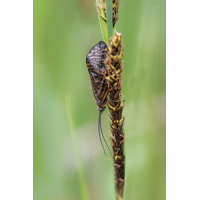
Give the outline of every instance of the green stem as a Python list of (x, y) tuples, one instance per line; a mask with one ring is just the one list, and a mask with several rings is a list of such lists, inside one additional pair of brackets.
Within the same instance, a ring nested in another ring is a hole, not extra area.
[(89, 200), (89, 195), (87, 186), (84, 174), (84, 172), (81, 160), (80, 152), (78, 142), (77, 135), (75, 130), (75, 126), (72, 113), (72, 109), (71, 97), (70, 95), (66, 95), (65, 100), (66, 98), (66, 103), (68, 114), (70, 128), (70, 132), (72, 137), (73, 142), (73, 146), (75, 155), (76, 162), (77, 164), (77, 168), (79, 176), (81, 188), (82, 196), (82, 200)]
[(106, 0), (106, 13), (107, 23), (108, 37), (108, 41), (109, 43), (109, 39), (112, 37), (113, 29), (112, 14), (112, 5), (111, 0)]

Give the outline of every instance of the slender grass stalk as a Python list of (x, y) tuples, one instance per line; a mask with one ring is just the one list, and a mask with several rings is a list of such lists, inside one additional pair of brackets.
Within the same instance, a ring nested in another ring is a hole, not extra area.
[[(106, 78), (108, 86), (110, 90), (109, 95), (108, 93), (109, 99), (108, 106), (110, 113), (111, 140), (111, 144), (113, 149), (114, 161), (114, 169), (116, 188), (116, 196), (118, 200), (123, 200), (124, 183), (125, 171), (125, 166), (124, 143), (125, 138), (123, 127), (125, 117), (122, 114), (124, 106), (124, 101), (121, 100), (122, 90), (121, 92), (122, 86), (122, 81), (121, 77), (123, 70), (123, 62), (122, 64), (123, 52), (124, 47), (121, 43), (122, 34), (116, 32), (116, 28), (115, 24), (119, 18), (118, 17), (118, 9), (120, 4), (118, 0), (99, 0), (97, 5), (99, 17), (103, 21), (107, 23), (107, 27), (103, 26), (102, 32), (105, 37), (105, 33), (108, 33), (108, 41), (105, 41), (107, 44), (109, 52), (109, 56), (105, 59), (105, 63), (107, 70), (107, 74)], [(114, 31), (113, 31), (113, 22), (114, 24)]]
[(102, 33), (105, 43), (108, 43), (108, 35), (107, 22), (105, 21), (106, 19), (106, 7), (104, 3), (105, 3), (105, 0), (96, 0), (96, 4), (98, 16), (99, 20), (100, 26)]
[(112, 5), (111, 0), (106, 0), (106, 13), (107, 23), (108, 37), (108, 42), (111, 37), (112, 37), (113, 29), (112, 14)]
[(70, 95), (66, 95), (65, 97), (67, 110), (68, 112), (69, 123), (70, 127), (70, 131), (72, 138), (74, 151), (75, 155), (75, 159), (77, 164), (77, 168), (79, 177), (81, 190), (82, 194), (82, 199), (85, 200), (89, 200), (89, 195), (87, 186), (84, 174), (84, 172), (81, 160), (80, 151), (78, 143), (77, 135), (75, 130), (75, 126), (73, 118), (72, 110), (72, 106), (71, 99)]
[(122, 113), (124, 106), (124, 101), (121, 100), (122, 90), (121, 92), (122, 86), (122, 81), (121, 77), (123, 70), (123, 65), (121, 60), (123, 56), (123, 46), (121, 43), (121, 34), (117, 34), (111, 38), (109, 44), (108, 48), (109, 48), (110, 59), (107, 60), (107, 66), (108, 76), (110, 80), (107, 79), (109, 83), (108, 83), (111, 90), (109, 93), (109, 101), (108, 106), (110, 113), (111, 140), (111, 144), (113, 149), (114, 156), (115, 180), (116, 185), (117, 199), (121, 200), (123, 199), (125, 168), (124, 142), (125, 139), (123, 127), (125, 118)]

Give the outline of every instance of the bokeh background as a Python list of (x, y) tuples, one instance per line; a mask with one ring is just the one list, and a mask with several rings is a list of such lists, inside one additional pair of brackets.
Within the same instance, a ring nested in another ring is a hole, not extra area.
[[(115, 199), (114, 179), (112, 162), (108, 160), (109, 154), (108, 150), (105, 158), (98, 136), (98, 111), (93, 98), (90, 80), (86, 65), (86, 55), (93, 46), (103, 39), (100, 28), (94, 0), (34, 0), (33, 43), (34, 73), (34, 104), (33, 108), (34, 114), (33, 154), (34, 164), (33, 168), (34, 188), (34, 200), (80, 200), (84, 199), (81, 189), (84, 183), (84, 192), (88, 194), (90, 200), (108, 200)], [(125, 144), (126, 166), (124, 200), (164, 200), (166, 196), (166, 4), (165, 0), (121, 0), (121, 6), (119, 10), (119, 19), (116, 24), (118, 32), (122, 33), (122, 42), (125, 46), (122, 98), (126, 99), (124, 113), (126, 117), (124, 126), (126, 139)], [(108, 143), (109, 141), (109, 126), (108, 109), (102, 114), (102, 127)], [(75, 151), (80, 152), (81, 166), (77, 164)], [(77, 135), (78, 145), (73, 145), (72, 135)], [(80, 182), (80, 168), (84, 173), (84, 182)], [(66, 105), (65, 95), (71, 98), (71, 104)]]

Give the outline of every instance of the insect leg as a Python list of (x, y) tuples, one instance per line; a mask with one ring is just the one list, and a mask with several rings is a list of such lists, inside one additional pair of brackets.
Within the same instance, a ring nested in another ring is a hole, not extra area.
[(103, 145), (102, 142), (100, 132), (100, 118), (101, 116), (99, 111), (99, 117), (98, 126), (98, 130), (100, 141), (104, 151), (105, 157), (106, 155), (105, 150)]
[(105, 94), (102, 99), (102, 102), (104, 102), (104, 100), (106, 97), (108, 92), (111, 91), (111, 88), (109, 89), (105, 92)]
[(106, 144), (108, 148), (111, 155), (111, 157), (113, 157), (109, 147), (108, 146), (108, 145), (104, 137), (103, 132), (101, 126), (101, 112), (99, 112), (99, 117), (100, 127), (101, 133), (103, 137), (104, 141)]

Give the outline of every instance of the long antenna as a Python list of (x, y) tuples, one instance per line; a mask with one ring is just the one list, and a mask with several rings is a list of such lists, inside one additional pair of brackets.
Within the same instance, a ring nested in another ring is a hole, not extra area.
[(99, 117), (98, 126), (98, 130), (100, 141), (104, 151), (105, 157), (106, 155), (105, 150), (103, 145), (102, 142), (100, 132), (100, 127), (99, 129), (100, 125), (100, 120), (101, 122), (100, 117), (101, 116), (99, 111)]
[(113, 157), (109, 147), (108, 146), (108, 145), (104, 137), (101, 125), (101, 112), (99, 110), (99, 117), (100, 127), (101, 133), (103, 137), (104, 141), (106, 144), (108, 148), (111, 155), (111, 157)]

